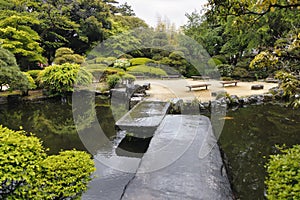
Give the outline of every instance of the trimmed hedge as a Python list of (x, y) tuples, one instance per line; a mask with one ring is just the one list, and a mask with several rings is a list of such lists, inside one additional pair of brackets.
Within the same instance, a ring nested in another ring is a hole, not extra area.
[(140, 73), (146, 74), (144, 75), (152, 77), (159, 76), (165, 76), (168, 74), (165, 71), (159, 68), (146, 66), (147, 65), (137, 65), (139, 66), (134, 66), (127, 68), (128, 73), (129, 72)]
[(287, 149), (281, 149), (282, 154), (275, 155), (271, 155), (269, 161), (266, 166), (267, 168), (268, 176), (265, 182), (267, 186), (267, 199), (272, 200), (277, 200), (286, 199), (293, 200), (300, 199), (300, 145), (296, 145), (291, 148)]
[(132, 66), (142, 65), (146, 65), (145, 64), (150, 62), (154, 62), (154, 60), (147, 58), (132, 58), (134, 59), (130, 59), (130, 62)]

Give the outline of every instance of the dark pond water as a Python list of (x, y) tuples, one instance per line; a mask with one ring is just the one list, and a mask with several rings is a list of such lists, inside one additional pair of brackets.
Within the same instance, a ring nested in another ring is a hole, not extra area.
[[(59, 100), (49, 100), (45, 101), (5, 105), (0, 105), (0, 124), (14, 130), (19, 130), (21, 126), (25, 131), (33, 133), (43, 141), (44, 147), (49, 148), (48, 154), (56, 154), (60, 151), (74, 149), (87, 151), (86, 150), (77, 133), (73, 118), (72, 107), (70, 101), (63, 103)], [(113, 121), (114, 121), (109, 104), (109, 100), (100, 100), (97, 102), (99, 106), (96, 108), (97, 118), (107, 137), (113, 140), (116, 134)]]
[[(233, 186), (240, 199), (264, 199), (264, 178), (266, 174), (264, 166), (267, 159), (270, 154), (279, 153), (275, 146), (277, 144), (290, 146), (294, 144), (300, 144), (300, 110), (297, 111), (281, 107), (277, 105), (264, 105), (262, 106), (253, 106), (228, 113), (224, 128), (219, 141), (223, 150), (228, 158)], [(33, 133), (43, 141), (44, 146), (50, 149), (49, 154), (55, 154), (61, 150), (73, 149), (86, 150), (78, 135), (74, 124), (71, 103), (62, 103), (58, 100), (49, 100), (47, 101), (9, 105), (0, 105), (0, 123), (12, 129), (17, 130), (22, 126), (24, 130)], [(98, 120), (106, 135), (112, 143), (117, 139), (114, 124), (116, 116), (121, 114), (113, 114), (111, 107), (110, 109), (108, 100), (100, 99), (96, 101), (96, 113)], [(135, 144), (132, 146), (125, 140), (119, 144), (123, 148), (130, 151), (139, 146)], [(108, 154), (112, 152), (112, 145), (106, 149), (102, 148), (100, 153), (104, 154)], [(140, 149), (146, 145), (141, 145)]]
[(264, 199), (264, 189), (265, 191), (264, 179), (266, 172), (264, 166), (270, 154), (275, 154), (279, 152), (275, 145), (284, 145), (291, 146), (295, 144), (300, 144), (300, 110), (293, 110), (276, 105), (262, 105), (260, 106), (253, 106), (240, 109), (234, 112), (230, 112), (226, 115), (228, 116), (219, 141), (223, 150), (227, 155), (230, 167), (230, 172), (234, 189), (237, 193), (240, 199), (245, 200), (257, 200)]

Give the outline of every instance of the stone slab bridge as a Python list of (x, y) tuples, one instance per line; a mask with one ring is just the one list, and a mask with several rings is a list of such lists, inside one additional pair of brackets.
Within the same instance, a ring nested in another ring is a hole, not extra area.
[(123, 117), (115, 124), (119, 129), (134, 132), (136, 138), (141, 133), (140, 137), (150, 136), (148, 130), (152, 133), (153, 137), (146, 152), (141, 159), (127, 158), (115, 156), (114, 158), (121, 166), (124, 159), (132, 161), (130, 166), (135, 172), (131, 173), (109, 168), (98, 162), (97, 167), (109, 173), (100, 175), (99, 179), (92, 183), (90, 191), (83, 195), (83, 199), (110, 199), (135, 200), (166, 200), (164, 199), (177, 200), (187, 199), (196, 200), (221, 200), (234, 199), (218, 145), (212, 129), (211, 123), (208, 117), (197, 115), (171, 115), (167, 114), (171, 103), (164, 102), (152, 102), (142, 101)]

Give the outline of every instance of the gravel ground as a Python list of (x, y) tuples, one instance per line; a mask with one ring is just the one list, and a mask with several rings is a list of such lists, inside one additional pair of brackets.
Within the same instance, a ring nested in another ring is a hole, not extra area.
[[(151, 88), (147, 92), (150, 96), (146, 98), (153, 100), (168, 100), (174, 98), (181, 98), (184, 100), (192, 100), (196, 98), (203, 102), (211, 100), (215, 98), (211, 96), (212, 91), (213, 92), (225, 91), (231, 95), (237, 95), (238, 97), (249, 96), (255, 94), (262, 94), (268, 92), (270, 88), (274, 87), (278, 85), (277, 83), (267, 83), (262, 81), (250, 82), (238, 82), (237, 86), (226, 85), (224, 88), (220, 82), (220, 81), (213, 80), (205, 81), (195, 81), (191, 79), (172, 79), (168, 80), (152, 79), (146, 79), (142, 80), (138, 80), (134, 83), (141, 85), (145, 83), (151, 83)], [(196, 88), (189, 91), (188, 85), (202, 84), (205, 83), (211, 84), (206, 91), (205, 88)], [(251, 90), (251, 86), (258, 84), (264, 85), (264, 89), (260, 90)]]

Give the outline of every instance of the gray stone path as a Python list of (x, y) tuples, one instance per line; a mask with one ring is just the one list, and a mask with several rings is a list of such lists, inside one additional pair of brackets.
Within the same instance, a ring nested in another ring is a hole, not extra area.
[[(164, 199), (177, 200), (188, 199), (219, 200), (232, 199), (232, 194), (226, 172), (221, 157), (219, 148), (216, 144), (213, 136), (209, 119), (203, 116), (195, 115), (167, 115), (156, 132), (151, 142), (148, 150), (142, 159), (140, 166), (136, 175), (133, 180), (129, 183), (124, 193), (123, 200), (144, 200), (153, 199), (157, 200)], [(204, 158), (199, 158), (200, 149), (209, 152)], [(162, 166), (163, 162), (166, 166)], [(167, 165), (169, 161), (171, 164)]]

